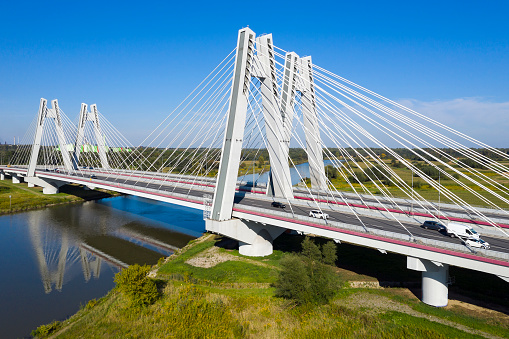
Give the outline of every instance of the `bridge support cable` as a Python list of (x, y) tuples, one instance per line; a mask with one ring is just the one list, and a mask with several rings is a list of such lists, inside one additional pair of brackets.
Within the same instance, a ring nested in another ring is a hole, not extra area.
[(430, 178), (430, 180), (431, 180), (431, 179)]
[(17, 143), (15, 151), (11, 159), (8, 160), (8, 165), (12, 165), (21, 166), (28, 168), (30, 157), (31, 152), (33, 145), (34, 136), (35, 136), (36, 127), (38, 120), (38, 116), (35, 116), (25, 134), (21, 140)]
[[(170, 161), (174, 163), (174, 156), (178, 149), (175, 144), (179, 142), (178, 138), (185, 132), (189, 132), (183, 126), (190, 121), (196, 122), (197, 117), (205, 115), (210, 115), (215, 112), (207, 112), (202, 110), (210, 104), (211, 97), (221, 96), (224, 89), (228, 89), (227, 83), (231, 78), (230, 76), (233, 65), (230, 61), (234, 60), (231, 52), (209, 75), (206, 79), (202, 81), (188, 97), (169, 115), (164, 120), (150, 135), (152, 139), (149, 144), (150, 147), (144, 146), (140, 146), (140, 150), (144, 148), (151, 152), (141, 152), (146, 154), (146, 158), (150, 159), (163, 144), (167, 145), (159, 155), (157, 160), (167, 157), (163, 166), (167, 165)], [(152, 169), (153, 164), (148, 164), (147, 169)], [(180, 144), (183, 144), (184, 140), (180, 140)], [(138, 161), (135, 157), (132, 162)], [(166, 154), (169, 150), (170, 155)], [(167, 171), (170, 174), (172, 170)], [(144, 142), (149, 139), (147, 137)], [(204, 99), (207, 102), (203, 103)], [(169, 142), (166, 140), (170, 138)]]
[[(418, 123), (397, 112), (394, 110), (377, 103), (363, 95), (349, 89), (345, 89), (357, 96), (358, 97), (388, 114), (405, 122), (409, 126), (417, 130), (424, 131), (427, 135), (432, 136), (438, 141), (442, 142), (445, 146), (454, 148), (468, 158), (484, 165), (502, 176), (507, 176), (506, 172), (507, 168), (504, 166), (469, 148), (435, 131), (424, 125)], [(462, 163), (436, 147), (430, 146), (434, 151), (439, 152), (443, 155), (450, 158), (456, 162)], [(484, 180), (488, 180), (491, 184), (498, 185), (502, 189), (504, 188), (492, 179), (484, 175)], [(474, 169), (472, 169), (481, 175), (483, 174)], [(498, 171), (495, 167), (499, 167)]]
[(63, 159), (65, 168), (70, 171), (72, 167), (67, 149), (67, 143), (66, 143), (62, 125), (62, 119), (60, 115), (60, 111), (58, 106), (58, 102), (56, 99), (52, 101), (52, 109), (47, 108), (47, 103), (46, 99), (41, 98), (38, 116), (37, 128), (35, 134), (27, 175), (29, 177), (34, 177), (41, 146), (41, 140), (43, 135), (44, 123), (46, 119), (50, 118), (54, 119), (56, 132), (58, 139), (58, 143), (61, 150), (61, 154)]
[[(456, 201), (458, 208), (467, 208), (467, 211), (471, 212), (472, 210), (469, 206), (465, 207), (464, 201), (458, 199), (442, 185), (441, 185), (430, 178), (426, 181), (433, 187), (434, 187), (446, 197), (452, 201)], [(443, 173), (445, 178), (452, 180), (461, 186), (469, 191), (479, 199), (483, 201), (489, 205), (492, 205), (482, 195), (476, 192), (471, 188), (464, 184), (449, 173), (447, 173), (444, 169), (437, 167), (433, 162), (428, 162), (428, 165), (435, 167), (442, 173)], [(412, 187), (405, 182), (400, 178), (396, 176), (392, 175), (386, 179), (396, 186), (404, 192), (407, 192), (409, 198), (413, 200), (416, 195)], [(401, 163), (412, 170), (413, 173), (416, 173), (425, 179), (428, 179), (424, 173), (418, 169), (417, 169), (407, 165), (411, 164), (401, 159)], [(393, 205), (398, 202), (391, 198), (388, 188), (384, 186), (379, 188), (381, 188), (380, 192), (385, 195), (386, 199), (392, 200), (391, 203)], [(487, 188), (486, 192), (494, 193), (493, 195), (497, 198), (505, 202), (504, 197), (492, 191), (490, 192), (489, 187), (485, 187), (482, 183), (473, 181), (475, 184), (482, 188)], [(492, 179), (486, 176), (484, 179), (495, 187), (499, 186), (500, 190), (504, 192), (508, 191), (507, 188), (501, 186)], [(378, 166), (380, 166), (390, 173), (393, 172), (382, 159), (378, 158), (375, 162)], [(466, 156), (470, 159), (470, 157), (475, 156), (475, 152), (468, 150), (468, 148), (464, 147), (462, 149), (467, 149), (469, 152), (464, 152)], [(442, 217), (440, 211), (439, 206), (436, 214)], [(429, 204), (431, 208), (436, 210), (437, 206), (433, 206), (433, 204)], [(486, 166), (493, 170), (497, 173), (495, 166), (491, 167)], [(416, 147), (409, 146), (405, 146), (405, 148), (410, 149)], [(316, 76), (319, 80), (321, 76), (315, 72)], [(481, 218), (485, 220), (483, 217), (476, 213), (476, 216)], [(486, 162), (489, 163), (494, 163), (493, 159)], [(458, 175), (461, 175), (468, 178), (469, 177), (462, 173)], [(362, 105), (361, 104), (361, 108), (367, 109), (368, 108)], [(452, 168), (448, 167), (452, 171), (456, 170)], [(434, 161), (441, 160), (435, 158)], [(474, 169), (473, 172), (479, 172)], [(344, 101), (339, 104), (344, 104)], [(321, 90), (319, 86), (316, 87)], [(375, 106), (377, 109), (381, 108)], [(429, 156), (428, 153), (424, 155)], [(496, 223), (491, 222), (492, 225)], [(422, 152), (422, 149), (418, 150)], [(394, 156), (394, 153), (390, 155)], [(419, 157), (423, 157), (420, 154)], [(351, 109), (347, 107), (349, 110)], [(434, 150), (436, 151), (436, 147)]]
[[(154, 138), (150, 147), (145, 146), (147, 161), (141, 164), (144, 170), (158, 171), (151, 175), (145, 172), (142, 178), (138, 175), (132, 179), (137, 186), (141, 182), (145, 185), (157, 184), (159, 188), (171, 184), (173, 191), (177, 186), (188, 185), (198, 180), (208, 182), (205, 178), (198, 179), (195, 174), (205, 165), (205, 174), (208, 175), (214, 170), (217, 156), (220, 151), (220, 142), (224, 127), (226, 114), (222, 114), (228, 102), (228, 95), (233, 65), (228, 59), (219, 69), (219, 73), (210, 75), (208, 82), (204, 82), (202, 88), (197, 88), (197, 94), (183, 105), (183, 109), (175, 113), (170, 120), (175, 126), (162, 126), (159, 131), (153, 132)], [(163, 148), (159, 147), (164, 144)], [(130, 179), (129, 175), (126, 180)]]
[[(202, 105), (196, 112), (204, 112), (197, 116), (197, 120), (189, 120), (184, 129), (189, 129), (186, 135), (179, 134), (180, 140), (178, 145), (176, 145), (168, 158), (174, 164), (165, 163), (161, 166), (169, 166), (168, 173), (173, 173), (178, 166), (183, 164), (182, 168), (178, 174), (181, 178), (188, 170), (190, 165), (194, 163), (199, 157), (203, 158), (203, 154), (208, 154), (210, 148), (219, 146), (218, 133), (222, 133), (226, 115), (218, 114), (211, 114), (207, 112), (223, 112), (228, 102), (226, 99), (228, 86), (227, 78), (224, 78), (218, 90), (212, 93), (211, 97), (206, 99)], [(184, 149), (176, 159), (174, 157), (177, 149)], [(195, 147), (194, 151), (189, 151), (191, 147)]]
[[(477, 140), (446, 125), (434, 120), (403, 105), (380, 95), (363, 87), (322, 68), (318, 68), (319, 70), (348, 84), (361, 90), (396, 107), (428, 122), (449, 132), (475, 144), (476, 145), (487, 149), (501, 157), (509, 160), (509, 154), (504, 153), (499, 150)], [(491, 159), (487, 158), (485, 159), (491, 161)]]
[[(388, 198), (392, 205), (399, 207), (397, 203), (393, 200), (386, 187), (382, 185), (383, 188), (377, 184), (378, 177), (373, 173), (372, 164), (367, 158), (345, 139), (337, 134), (334, 130), (341, 132), (341, 135), (345, 136), (352, 140), (359, 148), (368, 153), (369, 157), (374, 160), (381, 170), (376, 170), (381, 174), (385, 173), (390, 174), (384, 179), (389, 181), (403, 191), (408, 193), (408, 189), (412, 190), (405, 182), (377, 156), (375, 152), (370, 149), (361, 139), (355, 136), (355, 134), (348, 125), (358, 130), (364, 135), (369, 135), (370, 140), (379, 144), (379, 146), (383, 146), (357, 124), (349, 119), (348, 117), (335, 107), (335, 110), (331, 109), (334, 105), (323, 102), (322, 105), (328, 108), (330, 112), (334, 112), (339, 115), (338, 120), (343, 122), (348, 131), (344, 130), (332, 119), (324, 112), (323, 117), (328, 120), (321, 125), (328, 130), (330, 139), (336, 139), (332, 135), (338, 136), (343, 140), (340, 142), (336, 141), (336, 145), (345, 144), (352, 150), (357, 158), (361, 159), (367, 168), (375, 178), (372, 178), (368, 173), (368, 176), (387, 199)], [(355, 158), (350, 155), (349, 152), (344, 152), (348, 155), (344, 157), (349, 159), (346, 163), (352, 162), (360, 169), (364, 168), (356, 163)], [(357, 180), (366, 193), (371, 194), (367, 188), (359, 181), (353, 170), (350, 170), (349, 175), (357, 179)], [(331, 124), (334, 129), (327, 126)], [(388, 153), (393, 150), (387, 149)], [(363, 171), (364, 175), (367, 172)], [(391, 178), (396, 178), (396, 181)], [(342, 147), (336, 146), (340, 149)]]
[(239, 31), (234, 75), (229, 109), (222, 151), (217, 183), (212, 206), (212, 219), (218, 221), (227, 220), (231, 219), (232, 207), (234, 199), (235, 189), (239, 166), (248, 100), (248, 94), (250, 79), (250, 70), (253, 57), (255, 33), (247, 27)]
[[(184, 112), (189, 106), (207, 87), (214, 78), (220, 74), (223, 69), (227, 66), (234, 57), (235, 48), (209, 73), (179, 105), (169, 114), (163, 120), (140, 144), (141, 145), (136, 148), (140, 150), (147, 147), (143, 145), (151, 145), (155, 149), (160, 146), (162, 142), (160, 138), (168, 127), (172, 125), (176, 126), (175, 122), (182, 112)], [(132, 157), (130, 167), (134, 162), (138, 160), (137, 157)], [(156, 147), (157, 140), (160, 140), (158, 145)], [(149, 138), (153, 141), (148, 142)], [(140, 154), (143, 152), (138, 152), (136, 153)], [(147, 158), (151, 155), (149, 154)]]
[[(457, 197), (449, 192), (438, 183), (430, 182), (430, 184), (440, 190), (444, 191), (449, 198), (454, 201), (458, 199)], [(411, 145), (417, 148), (426, 155), (432, 158), (440, 163), (444, 166), (448, 167), (452, 170), (454, 170), (453, 168), (436, 157), (435, 157), (421, 148), (414, 144)], [(483, 200), (482, 196), (471, 189), (466, 187), (466, 189), (472, 191), (472, 193), (482, 200)], [(436, 166), (426, 159), (422, 159), (432, 166)], [(484, 185), (479, 185), (479, 183), (475, 181), (470, 178), (470, 180), (481, 187)], [(494, 195), (504, 201), (504, 198), (500, 196), (495, 193)], [(359, 112), (350, 108), (351, 112), (352, 111), (356, 113)], [(371, 123), (371, 119), (367, 118), (366, 120)], [(445, 175), (452, 178), (449, 173)], [(439, 171), (444, 172), (442, 169), (438, 169)], [(466, 186), (464, 184), (460, 183), (461, 185)], [(402, 138), (401, 135), (397, 137)], [(407, 142), (409, 140), (403, 139)], [(383, 132), (386, 133), (388, 136), (388, 132)], [(392, 130), (392, 134), (395, 134)], [(413, 150), (410, 151), (414, 152)], [(489, 192), (492, 193), (494, 192)]]
[[(463, 168), (466, 168), (461, 162), (450, 155), (444, 152), (438, 148), (413, 135), (417, 140), (433, 150), (434, 151), (442, 156), (459, 165)], [(474, 175), (479, 178), (503, 191), (509, 192), (509, 189), (494, 180), (474, 169), (471, 169)], [(441, 135), (430, 129), (414, 122), (413, 128), (417, 130), (424, 130), (429, 136), (433, 136), (439, 141)], [(459, 145), (459, 149), (466, 149), (472, 153), (476, 153), (463, 146), (453, 141), (454, 145), (444, 143), (444, 141), (442, 141), (446, 146), (455, 148), (454, 147)], [(394, 110), (389, 110), (387, 107), (378, 105), (377, 108), (385, 112), (391, 113)], [(486, 166), (495, 172), (503, 176), (505, 175), (505, 172), (501, 172), (496, 169), (485, 163)], [(451, 167), (449, 168), (460, 175), (464, 176), (466, 175), (462, 173)], [(468, 158), (475, 161), (480, 161), (477, 159), (473, 159), (470, 154), (464, 154)], [(446, 176), (450, 176), (447, 172), (443, 172)], [(404, 133), (408, 134), (408, 131), (402, 130)], [(412, 125), (407, 122), (407, 125)], [(399, 130), (402, 128), (398, 126)], [(412, 120), (406, 119), (408, 121)]]

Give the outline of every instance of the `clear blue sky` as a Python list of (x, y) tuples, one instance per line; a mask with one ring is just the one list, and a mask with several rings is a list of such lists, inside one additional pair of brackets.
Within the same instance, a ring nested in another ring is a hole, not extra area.
[[(243, 2), (189, 1), (185, 2), (31, 1), (3, 1), (0, 7), (2, 18), (0, 22), (0, 141), (11, 141), (14, 135), (22, 137), (37, 111), (40, 98), (59, 99), (60, 106), (73, 121), (78, 114), (81, 102), (97, 103), (100, 111), (135, 144), (141, 141), (204, 77), (235, 46), (238, 29), (248, 25), (258, 34), (273, 33), (275, 45), (302, 55), (312, 55), (315, 63), (394, 100), (405, 100), (438, 120), (443, 116), (446, 123), (493, 145), (509, 147), (507, 133), (509, 122), (490, 122), (498, 128), (490, 129), (489, 122), (509, 116), (509, 1), (395, 1), (271, 2), (255, 1)], [(484, 125), (476, 130), (471, 126), (478, 123)]]

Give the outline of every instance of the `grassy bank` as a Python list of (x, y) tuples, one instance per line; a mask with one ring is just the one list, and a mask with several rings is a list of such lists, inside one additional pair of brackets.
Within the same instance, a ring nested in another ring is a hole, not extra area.
[[(419, 280), (415, 273), (400, 266), (401, 258), (345, 244), (338, 245), (338, 260), (333, 272), (343, 281), (342, 287), (327, 304), (297, 304), (292, 300), (275, 297), (274, 283), (281, 271), (281, 258), (291, 252), (299, 252), (303, 237), (284, 235), (276, 240), (274, 254), (261, 258), (250, 258), (240, 255), (233, 242), (218, 236), (208, 234), (196, 240), (161, 263), (153, 271), (161, 296), (154, 304), (144, 307), (129, 307), (130, 301), (117, 288), (99, 300), (93, 300), (70, 319), (48, 325), (40, 330), (54, 331), (49, 337), (60, 338), (125, 338), (352, 338), (356, 337), (385, 338), (484, 338), (509, 337), (509, 323), (507, 299), (506, 284), (492, 299), (502, 301), (484, 309), (480, 304), (491, 297), (482, 295), (465, 284), (450, 290), (459, 296), (451, 300), (447, 308), (435, 308), (422, 304), (416, 296), (418, 291), (405, 288), (380, 288), (377, 282), (389, 277), (395, 282), (412, 284)], [(487, 288), (497, 288), (485, 275), (469, 279)], [(371, 286), (359, 289), (360, 285)]]
[(27, 183), (14, 184), (9, 180), (4, 180), (0, 182), (0, 214), (12, 213), (41, 208), (61, 204), (94, 200), (119, 195), (118, 193), (104, 190), (84, 190), (80, 185), (65, 185), (60, 188), (60, 193), (51, 195), (42, 194), (42, 187), (28, 187)]

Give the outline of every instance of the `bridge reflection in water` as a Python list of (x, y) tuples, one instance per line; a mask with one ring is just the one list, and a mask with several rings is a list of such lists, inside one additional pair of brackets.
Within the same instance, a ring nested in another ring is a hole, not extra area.
[[(199, 224), (203, 222), (198, 214), (188, 230), (180, 225), (171, 225), (161, 221), (166, 213), (179, 212), (165, 204), (163, 208), (159, 203), (135, 197), (118, 197), (99, 202), (87, 202), (82, 205), (63, 206), (29, 213), (28, 222), (29, 234), (45, 293), (50, 293), (54, 289), (61, 291), (65, 282), (66, 273), (73, 270), (72, 266), (80, 264), (84, 280), (88, 281), (92, 278), (100, 278), (103, 263), (115, 271), (133, 264), (155, 264), (159, 258), (170, 255), (176, 250), (201, 233)], [(141, 215), (133, 214), (141, 211)]]
[(114, 286), (113, 277), (121, 267), (132, 264), (155, 264), (160, 257), (170, 254), (177, 248), (181, 248), (204, 231), (203, 213), (130, 196), (122, 196), (78, 204), (72, 204), (8, 215), (0, 216), (0, 271), (3, 277), (0, 281), (0, 317), (1, 338), (27, 337), (39, 325), (65, 319), (76, 312), (91, 299), (103, 297)]

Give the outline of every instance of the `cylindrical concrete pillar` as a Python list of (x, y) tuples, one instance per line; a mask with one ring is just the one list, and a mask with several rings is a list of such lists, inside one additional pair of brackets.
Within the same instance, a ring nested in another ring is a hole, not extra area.
[(427, 304), (432, 306), (439, 307), (443, 307), (447, 306), (448, 302), (448, 265), (438, 266), (428, 261), (425, 265), (428, 266), (434, 265), (427, 270), (422, 272), (422, 301)]

